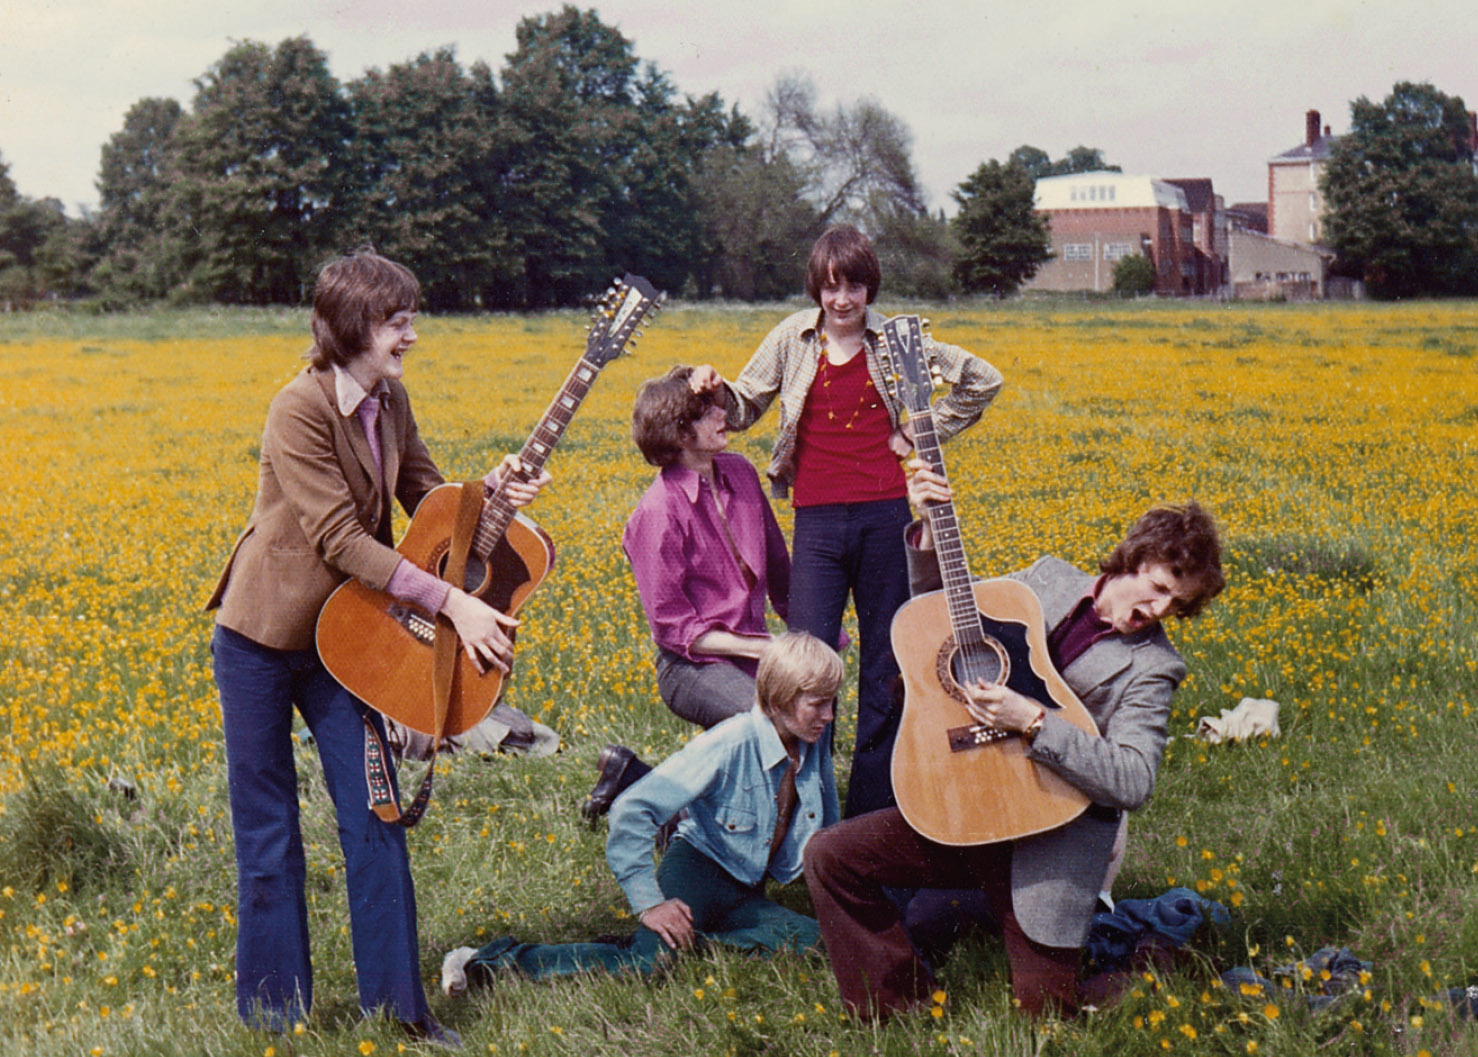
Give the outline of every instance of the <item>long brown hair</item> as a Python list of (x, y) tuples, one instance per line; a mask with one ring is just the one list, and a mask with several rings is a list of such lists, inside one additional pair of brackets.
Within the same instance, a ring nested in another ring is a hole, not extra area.
[(808, 295), (819, 305), (821, 289), (830, 281), (842, 280), (866, 286), (867, 290), (867, 304), (873, 304), (881, 285), (881, 266), (870, 240), (853, 226), (839, 225), (828, 230), (817, 239), (812, 248), (807, 270), (806, 287)]
[(1216, 525), (1208, 512), (1193, 500), (1183, 505), (1170, 505), (1152, 508), (1136, 521), (1124, 538), (1100, 564), (1101, 571), (1110, 575), (1133, 574), (1145, 563), (1162, 563), (1189, 588), (1189, 594), (1179, 600), (1174, 615), (1184, 618), (1196, 615), (1223, 589), (1225, 581), (1221, 566), (1221, 549)]
[(420, 286), (413, 273), (403, 265), (365, 249), (329, 262), (319, 273), (315, 285), (311, 327), (315, 342), (308, 355), (314, 366), (324, 370), (332, 363), (344, 367), (368, 349), (372, 329), (400, 311), (417, 311), (420, 303)]

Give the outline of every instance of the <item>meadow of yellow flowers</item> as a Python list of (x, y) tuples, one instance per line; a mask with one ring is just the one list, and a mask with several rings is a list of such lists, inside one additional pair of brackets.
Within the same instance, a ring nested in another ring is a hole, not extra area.
[[(987, 944), (950, 962), (935, 1012), (873, 1033), (841, 1019), (825, 963), (815, 958), (763, 967), (718, 953), (652, 983), (511, 984), (438, 1012), (464, 1032), (472, 1052), (1028, 1052), (1305, 1052), (1341, 1038), (1361, 1052), (1471, 1052), (1436, 995), (1478, 975), (1478, 819), (1473, 815), (1478, 629), (1478, 307), (1471, 305), (1029, 305), (921, 308), (937, 335), (990, 359), (1007, 385), (980, 423), (944, 449), (975, 574), (1002, 574), (1049, 552), (1089, 568), (1148, 504), (1196, 497), (1217, 515), (1227, 544), (1228, 590), (1203, 618), (1169, 629), (1189, 663), (1156, 800), (1135, 821), (1121, 886), (1134, 895), (1187, 884), (1232, 908), (1236, 918), (1183, 977), (1150, 975), (1119, 1010), (1037, 1032), (1009, 1016), (1001, 956)], [(236, 1026), (231, 991), (234, 883), (219, 724), (202, 605), (253, 500), (259, 434), (268, 400), (301, 366), (307, 317), (193, 314), (167, 320), (31, 322), (0, 330), (0, 445), (7, 529), (0, 551), (0, 828), (0, 1038), (14, 1053), (395, 1053), (395, 1032), (357, 1019), (333, 833), (308, 749), (300, 762), (320, 996), (313, 1022), (275, 1039)], [(549, 465), (556, 482), (529, 512), (556, 540), (556, 569), (525, 611), (509, 700), (560, 732), (565, 750), (549, 760), (453, 760), (413, 844), (429, 981), (441, 949), (502, 932), (558, 940), (630, 927), (594, 835), (574, 818), (601, 744), (620, 740), (658, 757), (692, 734), (657, 703), (645, 625), (619, 542), (622, 523), (651, 476), (627, 436), (635, 386), (675, 363), (712, 363), (732, 377), (783, 310), (674, 306), (656, 320), (637, 349), (606, 368)], [(475, 477), (520, 445), (583, 348), (582, 315), (425, 319), (406, 374), (423, 436), (449, 478)], [(1206, 966), (1277, 966), (1332, 944), (1373, 962), (1369, 986), (1330, 1012), (1301, 1001), (1308, 981), (1292, 980), (1290, 997), (1225, 995)], [(1197, 720), (1246, 696), (1281, 702), (1281, 739), (1211, 748), (1191, 738)], [(38, 800), (80, 805), (69, 823), (103, 835), (97, 872), (47, 866), (82, 840), (54, 821), (37, 832), (16, 823)], [(776, 425), (772, 414), (732, 445), (763, 468)]]

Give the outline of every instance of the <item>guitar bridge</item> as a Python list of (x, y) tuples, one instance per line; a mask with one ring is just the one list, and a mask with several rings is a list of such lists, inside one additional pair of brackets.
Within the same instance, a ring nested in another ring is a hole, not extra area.
[(983, 724), (950, 728), (947, 732), (951, 752), (961, 752), (995, 743), (1011, 736), (1010, 732)]
[(435, 622), (414, 609), (403, 604), (397, 603), (390, 606), (387, 611), (388, 615), (419, 641), (427, 645), (434, 645), (436, 626)]

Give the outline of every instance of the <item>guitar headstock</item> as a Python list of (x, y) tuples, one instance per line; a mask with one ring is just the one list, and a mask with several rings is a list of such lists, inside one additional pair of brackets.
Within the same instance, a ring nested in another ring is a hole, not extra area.
[(666, 295), (657, 291), (645, 278), (628, 273), (623, 279), (614, 281), (597, 306), (589, 329), (585, 359), (597, 367), (602, 367), (619, 356), (640, 332), (636, 329), (646, 317), (660, 309)]
[(924, 324), (917, 315), (900, 315), (889, 318), (882, 327), (885, 346), (879, 356), (884, 362), (886, 379), (901, 403), (912, 413), (928, 412), (935, 383), (929, 359), (925, 352), (924, 337)]

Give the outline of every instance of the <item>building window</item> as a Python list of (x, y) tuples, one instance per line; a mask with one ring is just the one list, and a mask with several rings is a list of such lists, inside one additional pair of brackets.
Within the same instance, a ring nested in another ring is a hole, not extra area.
[(1128, 256), (1135, 255), (1137, 251), (1134, 243), (1106, 243), (1103, 248), (1103, 257), (1105, 261), (1116, 261)]
[(1074, 187), (1070, 189), (1070, 200), (1076, 202), (1112, 202), (1116, 200), (1116, 185), (1091, 185)]
[(1093, 257), (1093, 245), (1089, 243), (1068, 243), (1063, 245), (1063, 261), (1091, 261)]

